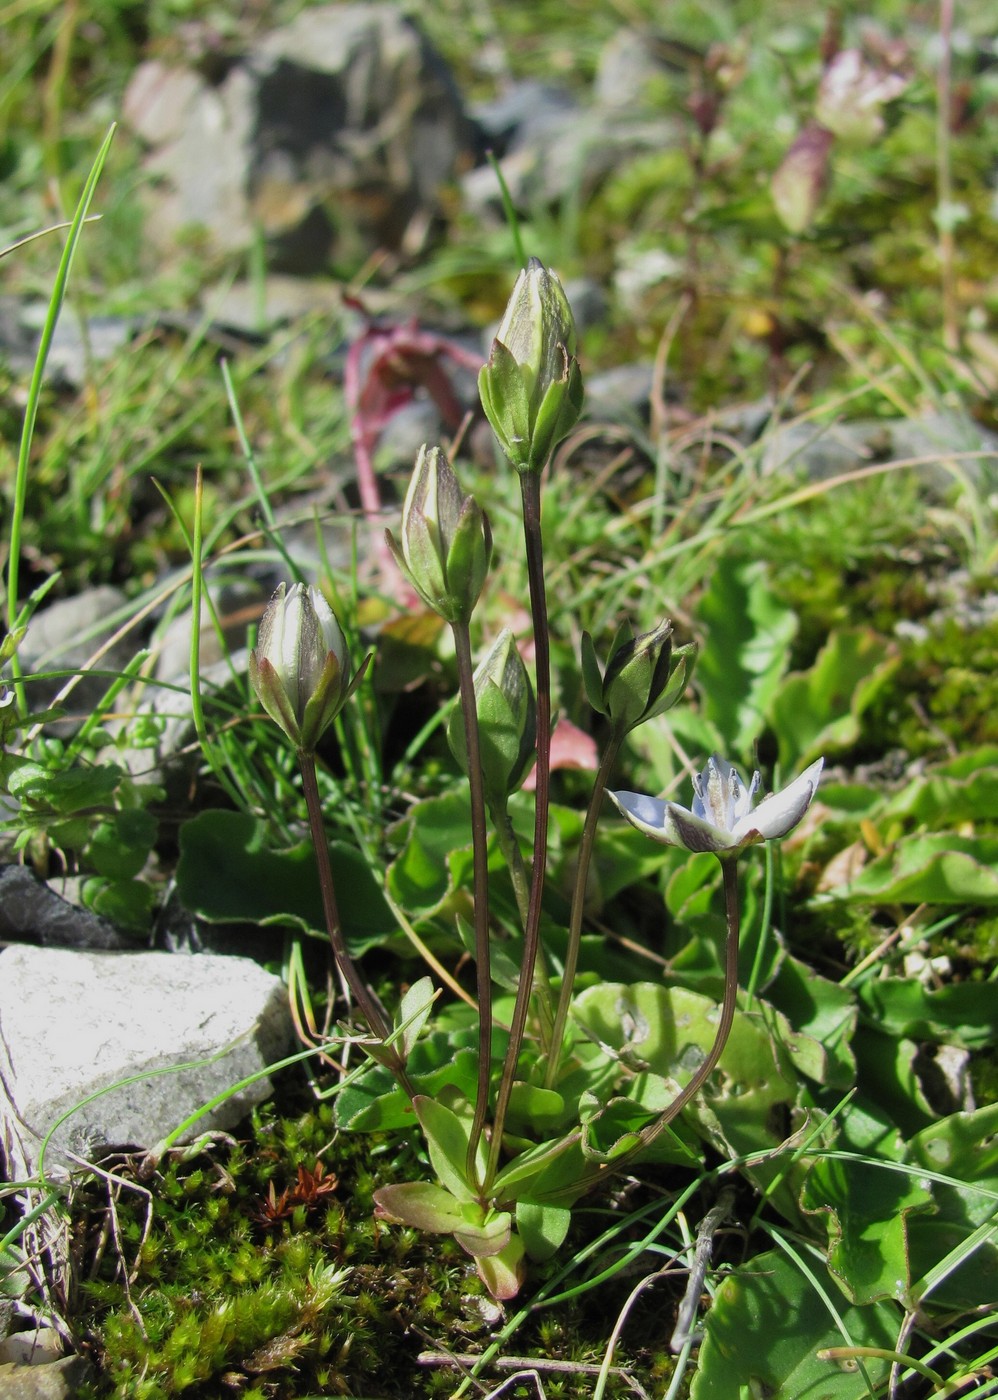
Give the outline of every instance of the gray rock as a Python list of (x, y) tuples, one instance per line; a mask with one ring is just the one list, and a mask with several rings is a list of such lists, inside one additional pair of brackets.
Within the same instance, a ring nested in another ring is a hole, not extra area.
[[(606, 177), (635, 157), (682, 141), (681, 123), (669, 117), (635, 117), (633, 112), (581, 107), (572, 99), (550, 100), (548, 89), (536, 84), (516, 84), (507, 96), (509, 122), (519, 102), (520, 112), (511, 129), (499, 165), (514, 203), (521, 207), (554, 206), (569, 198), (576, 199), (590, 194)], [(498, 183), (491, 167), (482, 166), (467, 172), (461, 183), (465, 203), (475, 216), (494, 222), (503, 217)], [(496, 118), (486, 110), (485, 125)]]
[(631, 109), (641, 103), (648, 87), (662, 78), (665, 68), (654, 52), (647, 35), (630, 28), (621, 28), (604, 45), (599, 55), (593, 93), (597, 105), (610, 109)]
[[(44, 1135), (54, 1128), (45, 1159), (46, 1172), (57, 1173), (69, 1165), (68, 1151), (87, 1159), (117, 1146), (153, 1147), (210, 1099), (282, 1057), (292, 1040), (286, 991), (280, 980), (246, 958), (175, 957), (159, 953), (92, 953), (12, 946), (0, 954), (0, 1130), (9, 1173), (15, 1177), (34, 1173)], [(182, 1140), (230, 1127), (272, 1092), (269, 1079), (263, 1075), (200, 1118)]]
[(0, 1364), (14, 1363), (26, 1366), (37, 1366), (57, 1361), (63, 1357), (65, 1349), (61, 1336), (54, 1328), (40, 1327), (12, 1333), (0, 1342)]
[[(33, 617), (18, 653), (26, 673), (53, 670), (82, 671), (97, 651), (114, 636), (126, 603), (125, 594), (110, 585), (101, 585), (41, 608)], [(110, 676), (85, 673), (65, 700), (66, 718), (47, 724), (47, 731), (61, 735), (72, 734), (94, 709), (111, 684)], [(28, 701), (33, 711), (41, 710), (50, 704), (67, 684), (68, 677), (27, 680)], [(104, 672), (120, 670), (134, 656), (135, 644), (126, 638), (113, 644), (93, 667)]]
[(215, 85), (188, 71), (145, 65), (133, 76), (123, 108), (134, 130), (154, 148), (146, 162), (147, 172), (162, 189), (153, 192), (148, 234), (160, 249), (172, 250), (184, 230), (200, 229), (209, 251), (222, 254), (246, 250), (259, 229), (266, 240), (269, 267), (302, 275), (322, 271), (333, 261), (361, 261), (377, 250), (418, 252), (439, 213), (440, 189), (473, 159), (473, 131), (447, 68), (416, 23), (390, 4), (323, 5), (303, 11), (290, 25), (267, 36)]
[[(802, 475), (812, 480), (823, 480), (878, 463), (916, 459), (915, 469), (929, 487), (941, 495), (950, 493), (958, 474), (989, 491), (998, 480), (998, 437), (967, 418), (954, 414), (930, 413), (918, 417), (887, 420), (864, 420), (826, 425), (811, 423), (789, 423), (776, 429), (766, 439), (761, 464), (764, 475), (779, 472)], [(948, 455), (961, 453), (984, 454), (954, 460), (952, 470), (945, 465)]]
[(97, 950), (126, 949), (135, 945), (104, 919), (64, 898), (48, 884), (38, 879), (27, 866), (15, 865), (0, 866), (0, 938), (37, 940), (44, 946)]
[(0, 1400), (73, 1400), (80, 1392), (80, 1387), (93, 1378), (93, 1368), (85, 1358), (74, 1356), (39, 1366), (14, 1364), (0, 1365)]

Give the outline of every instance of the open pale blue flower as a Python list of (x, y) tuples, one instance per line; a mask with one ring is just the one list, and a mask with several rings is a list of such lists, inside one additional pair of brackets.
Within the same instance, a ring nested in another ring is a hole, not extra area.
[(722, 859), (734, 857), (747, 846), (785, 836), (801, 821), (816, 792), (824, 759), (817, 759), (791, 784), (752, 807), (761, 779), (757, 771), (748, 786), (731, 764), (716, 755), (710, 758), (702, 774), (694, 776), (694, 798), (690, 809), (646, 795), (624, 791), (608, 793), (618, 808), (632, 825), (656, 841), (693, 852), (712, 852)]

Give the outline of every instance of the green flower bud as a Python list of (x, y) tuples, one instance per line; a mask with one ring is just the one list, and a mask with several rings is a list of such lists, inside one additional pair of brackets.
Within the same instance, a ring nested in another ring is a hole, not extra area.
[(358, 684), (369, 663), (369, 656), (351, 680), (347, 645), (337, 619), (318, 588), (295, 583), (288, 592), (283, 582), (274, 594), (260, 622), (256, 645), (249, 658), (250, 681), (263, 707), (300, 751), (312, 753), (321, 737)]
[(450, 623), (468, 622), (482, 590), (491, 559), (492, 537), (487, 517), (472, 497), (463, 495), (455, 474), (441, 449), (421, 447), (403, 506), (401, 549), (390, 532), (386, 532), (387, 541), (398, 564), (426, 605)]
[(674, 706), (683, 694), (695, 661), (696, 645), (692, 643), (672, 650), (672, 622), (664, 621), (658, 628), (634, 638), (627, 627), (621, 629), (614, 639), (605, 671), (601, 676), (592, 640), (588, 632), (582, 635), (582, 668), (587, 697), (592, 708), (608, 717), (615, 732), (621, 738), (638, 725)]
[[(536, 706), (531, 682), (510, 630), (504, 628), (474, 673), (474, 687), (479, 726), (479, 744), (485, 790), (491, 805), (504, 805), (507, 798), (522, 783), (533, 761), (536, 741)], [(452, 711), (447, 728), (448, 743), (458, 764), (466, 773), (468, 764), (463, 714), (459, 704)]]
[(520, 273), (493, 344), (488, 361), (479, 374), (479, 390), (483, 408), (505, 454), (519, 471), (540, 471), (575, 424), (581, 411), (583, 395), (581, 371), (575, 358), (576, 332), (571, 310), (558, 276), (532, 257), (527, 268)]

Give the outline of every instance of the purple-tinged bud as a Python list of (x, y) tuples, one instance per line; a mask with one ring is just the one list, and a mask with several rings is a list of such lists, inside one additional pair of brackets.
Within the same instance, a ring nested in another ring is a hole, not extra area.
[(249, 669), (251, 683), (263, 707), (301, 752), (313, 752), (321, 737), (358, 684), (369, 662), (369, 656), (351, 679), (349, 655), (340, 625), (320, 590), (313, 585), (294, 584), (288, 591), (282, 582), (261, 618), (256, 647), (250, 654)]

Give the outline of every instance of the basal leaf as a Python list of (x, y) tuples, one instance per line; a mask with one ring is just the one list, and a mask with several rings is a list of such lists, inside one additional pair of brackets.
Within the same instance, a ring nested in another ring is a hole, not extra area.
[[(812, 1282), (779, 1250), (752, 1257), (721, 1283), (706, 1319), (697, 1373), (690, 1390), (691, 1400), (733, 1400), (742, 1396), (782, 1400), (867, 1400), (872, 1392), (856, 1363), (819, 1361), (818, 1351), (847, 1344), (894, 1349), (899, 1321), (894, 1305), (842, 1306), (837, 1309), (845, 1331), (845, 1338)], [(865, 1357), (862, 1364), (874, 1387), (886, 1380), (891, 1362)], [(841, 1303), (841, 1294), (825, 1269), (809, 1255), (809, 1267), (825, 1290)]]
[(407, 833), (402, 851), (389, 867), (388, 881), (393, 897), (407, 912), (416, 917), (426, 917), (436, 912), (470, 867), (471, 826), (469, 802), (464, 794), (453, 793), (419, 802), (412, 807), (400, 827)]
[(951, 983), (938, 988), (929, 988), (916, 979), (891, 978), (869, 980), (859, 989), (859, 1002), (871, 1022), (882, 1032), (921, 1041), (928, 1040), (951, 1044), (970, 1050), (979, 1050), (998, 1044), (998, 1014), (995, 988), (992, 983)]
[[(182, 825), (180, 832), (180, 857), (177, 869), (178, 890), (186, 908), (211, 922), (287, 923), (326, 935), (313, 848), (308, 841), (278, 852), (267, 847), (267, 825), (246, 814), (224, 810), (207, 810)], [(358, 850), (344, 843), (332, 842), (329, 850), (341, 922), (352, 953), (359, 954), (397, 931), (395, 920), (375, 879)]]
[(815, 904), (831, 902), (929, 904), (935, 905), (972, 904), (991, 906), (998, 904), (998, 837), (966, 837), (953, 834), (903, 836), (888, 852), (866, 865), (854, 879), (815, 898)]
[[(938, 1209), (933, 1217), (912, 1221), (911, 1250), (915, 1297), (925, 1306), (968, 1310), (992, 1306), (998, 1295), (998, 1105), (991, 1105), (973, 1112), (953, 1114), (926, 1128), (909, 1142), (905, 1160), (916, 1166), (952, 1178), (948, 1184), (929, 1179), (927, 1184)], [(970, 1238), (980, 1226), (994, 1227), (971, 1249)]]
[(851, 1301), (864, 1304), (886, 1298), (907, 1301), (911, 1277), (908, 1242), (909, 1218), (913, 1213), (932, 1210), (932, 1196), (910, 1176), (866, 1162), (828, 1157), (813, 1162), (800, 1197), (802, 1209), (824, 1225), (828, 1238), (828, 1266)]
[(571, 1221), (571, 1211), (564, 1207), (523, 1200), (516, 1203), (516, 1223), (518, 1232), (523, 1241), (527, 1254), (534, 1260), (540, 1262), (553, 1256), (565, 1240)]
[(808, 671), (787, 676), (772, 702), (768, 715), (779, 738), (781, 767), (787, 774), (798, 770), (803, 763), (851, 744), (859, 734), (859, 718), (886, 683), (898, 662), (881, 636), (868, 629), (850, 629), (833, 633)]

